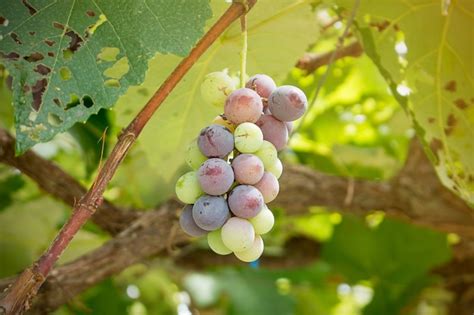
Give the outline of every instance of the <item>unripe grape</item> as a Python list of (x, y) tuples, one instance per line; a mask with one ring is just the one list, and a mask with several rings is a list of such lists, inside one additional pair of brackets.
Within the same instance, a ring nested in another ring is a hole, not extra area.
[(261, 160), (257, 156), (250, 154), (241, 154), (232, 160), (232, 168), (234, 171), (236, 181), (242, 184), (246, 184), (251, 185), (255, 184), (261, 180), (264, 173), (264, 166)]
[(276, 89), (276, 85), (273, 79), (270, 77), (264, 74), (256, 74), (249, 79), (246, 84), (246, 87), (251, 89), (255, 91), (263, 98), (268, 99), (268, 98), (272, 92)]
[(264, 165), (265, 170), (266, 169), (271, 165), (275, 163), (275, 162), (278, 158), (278, 154), (276, 149), (274, 145), (270, 142), (266, 140), (264, 140), (259, 150), (254, 153), (253, 154), (260, 158)]
[(280, 160), (278, 159), (273, 163), (267, 167), (266, 166), (266, 171), (272, 173), (278, 180), (282, 174), (283, 170), (283, 166)]
[(233, 133), (234, 131), (236, 126), (225, 117), (225, 115), (217, 115), (212, 122), (214, 124), (220, 125), (226, 128)]
[(183, 209), (183, 210), (180, 217), (179, 222), (182, 229), (185, 233), (193, 237), (198, 237), (206, 234), (209, 232), (202, 229), (198, 226), (196, 224), (193, 218), (192, 214), (192, 210), (193, 206), (191, 205), (186, 205)]
[(221, 235), (222, 229), (219, 229), (208, 233), (207, 238), (208, 244), (211, 249), (212, 250), (216, 253), (220, 255), (226, 255), (232, 253), (232, 251), (226, 247), (222, 240), (222, 236)]
[(193, 206), (193, 218), (196, 224), (201, 228), (208, 231), (212, 231), (217, 229), (223, 226), (226, 221), (230, 218), (230, 214), (226, 199), (220, 196), (214, 196), (204, 195), (197, 200)]
[(298, 88), (294, 86), (285, 85), (279, 87), (272, 92), (268, 100), (270, 110), (273, 116), (282, 121), (293, 121), (299, 118), (303, 115), (306, 110), (307, 106), (307, 100), (306, 96), (303, 91)]
[(255, 184), (254, 187), (258, 189), (261, 192), (264, 199), (265, 203), (268, 203), (274, 200), (277, 196), (279, 192), (279, 185), (278, 180), (275, 175), (274, 175), (270, 172), (266, 171), (263, 175), (260, 181)]
[(286, 147), (288, 140), (288, 131), (287, 127), (284, 122), (277, 119), (272, 115), (262, 115), (256, 124), (261, 129), (264, 139), (272, 143), (279, 152)]
[(199, 169), (197, 173), (198, 179), (202, 189), (204, 192), (210, 195), (220, 195), (225, 194), (229, 190), (232, 185), (234, 181), (234, 173), (232, 167), (225, 161), (221, 159), (215, 158), (211, 158), (203, 163)]
[(197, 177), (197, 173), (194, 171), (190, 171), (181, 176), (177, 181), (175, 189), (178, 199), (184, 203), (189, 204), (194, 204), (195, 202), (203, 193)]
[(227, 156), (234, 148), (234, 138), (231, 132), (226, 128), (219, 125), (213, 124), (203, 129), (202, 129), (198, 138), (198, 145), (201, 152), (206, 156), (210, 158), (223, 158)]
[(266, 205), (259, 214), (253, 218), (249, 219), (255, 230), (255, 233), (259, 235), (265, 234), (269, 232), (273, 227), (274, 223), (274, 216), (271, 210), (270, 211)]
[(251, 218), (256, 216), (260, 212), (264, 205), (264, 201), (262, 195), (258, 189), (252, 186), (248, 185), (239, 185), (230, 192), (228, 196), (228, 203), (231, 210), (233, 214), (239, 217), (244, 218)]
[(263, 240), (260, 235), (256, 235), (253, 244), (247, 249), (243, 251), (234, 252), (234, 255), (240, 260), (246, 262), (252, 262), (260, 258), (260, 257), (263, 253), (264, 248), (264, 244)]
[(263, 143), (263, 136), (262, 132), (258, 126), (252, 123), (243, 123), (237, 126), (234, 132), (235, 146), (240, 152), (245, 153), (252, 153), (260, 149)]
[(185, 154), (185, 160), (186, 162), (192, 169), (197, 170), (201, 165), (203, 163), (207, 160), (207, 157), (203, 155), (199, 148), (197, 143), (197, 139), (193, 139), (195, 140), (191, 141), (186, 149)]
[(225, 116), (233, 123), (237, 125), (245, 122), (249, 122), (253, 123), (257, 121), (262, 113), (263, 107), (262, 101), (259, 95), (254, 91), (250, 89), (246, 88), (242, 88), (236, 90), (230, 94), (226, 101), (224, 111)]
[(255, 232), (252, 224), (248, 221), (244, 219), (236, 217), (232, 217), (226, 222), (222, 228), (221, 234), (222, 240), (225, 246), (234, 252), (238, 252), (243, 251), (250, 248), (254, 242), (255, 236)]
[(200, 86), (201, 94), (204, 100), (214, 106), (220, 107), (224, 106), (226, 99), (231, 93), (232, 91), (236, 89), (235, 81), (228, 75), (227, 71), (223, 71), (213, 72), (206, 75), (203, 81)]

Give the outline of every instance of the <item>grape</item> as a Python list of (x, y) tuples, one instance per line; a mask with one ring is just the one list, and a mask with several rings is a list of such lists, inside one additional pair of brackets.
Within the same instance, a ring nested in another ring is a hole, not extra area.
[(179, 222), (182, 229), (185, 233), (193, 237), (198, 237), (204, 235), (209, 232), (202, 229), (198, 226), (196, 224), (194, 221), (192, 214), (192, 210), (193, 206), (191, 205), (186, 205), (183, 209), (183, 210), (180, 217)]
[(256, 235), (252, 244), (249, 248), (243, 251), (238, 251), (234, 252), (234, 255), (240, 260), (246, 262), (252, 262), (258, 259), (262, 254), (264, 249), (264, 245), (263, 240), (260, 235)]
[(286, 85), (279, 87), (272, 92), (268, 100), (270, 110), (273, 115), (278, 119), (282, 121), (293, 121), (299, 118), (303, 115), (306, 110), (307, 106), (307, 100), (306, 96), (303, 91), (298, 88), (293, 86)]
[(288, 131), (285, 123), (277, 119), (272, 115), (262, 115), (256, 123), (256, 125), (260, 127), (263, 135), (264, 139), (272, 143), (278, 151), (284, 149), (287, 143), (288, 139)]
[(286, 128), (287, 126), (288, 134), (290, 135), (293, 130), (294, 125), (293, 122), (285, 122)]
[(190, 142), (185, 152), (185, 160), (186, 162), (192, 169), (197, 170), (201, 165), (203, 163), (207, 160), (207, 157), (202, 154), (198, 146), (197, 141), (195, 138), (192, 142)]
[(262, 162), (263, 162), (265, 170), (269, 166), (275, 163), (275, 162), (278, 158), (277, 151), (275, 147), (271, 142), (264, 140), (259, 150), (254, 153)]
[(235, 252), (242, 251), (249, 249), (252, 245), (254, 241), (255, 237), (255, 232), (252, 224), (248, 221), (244, 219), (236, 217), (232, 217), (226, 222), (222, 228), (221, 233), (221, 237), (223, 242), (226, 247)]
[(272, 92), (276, 89), (276, 85), (272, 78), (264, 74), (256, 74), (249, 79), (246, 84), (246, 88), (248, 88), (252, 89), (258, 93), (262, 98), (268, 99), (268, 98)]
[(262, 101), (259, 95), (254, 91), (250, 89), (246, 88), (242, 88), (236, 90), (230, 94), (226, 101), (224, 111), (225, 116), (233, 123), (237, 125), (245, 122), (249, 122), (253, 123), (257, 121), (262, 113), (263, 107)]
[(208, 231), (212, 231), (222, 227), (227, 220), (230, 216), (229, 208), (226, 201), (224, 197), (204, 195), (198, 199), (195, 203), (193, 207), (193, 217), (196, 224), (201, 228)]
[(249, 220), (253, 226), (256, 234), (260, 235), (268, 233), (272, 228), (274, 224), (274, 216), (271, 210), (270, 210), (265, 206), (262, 210), (256, 217), (252, 218)]
[(225, 161), (221, 159), (215, 158), (211, 158), (203, 163), (199, 169), (197, 173), (198, 179), (202, 189), (204, 192), (210, 195), (220, 195), (225, 194), (229, 190), (232, 185), (234, 181), (234, 173), (232, 167)]
[(220, 107), (224, 105), (226, 99), (236, 87), (235, 81), (228, 75), (226, 70), (223, 71), (213, 72), (206, 75), (200, 87), (202, 96), (204, 100), (214, 106)]
[(283, 171), (283, 166), (280, 160), (278, 159), (276, 159), (274, 163), (271, 164), (266, 167), (266, 170), (274, 175), (277, 179), (280, 178), (281, 175)]
[(213, 124), (203, 129), (202, 129), (198, 138), (198, 145), (201, 152), (206, 156), (212, 158), (223, 158), (227, 156), (234, 148), (234, 139), (232, 133), (226, 128), (219, 125)]
[(189, 204), (193, 204), (203, 193), (198, 180), (197, 175), (195, 171), (191, 171), (186, 173), (179, 178), (176, 184), (175, 190), (177, 195), (178, 199), (184, 203)]
[(252, 153), (258, 150), (261, 146), (263, 142), (263, 136), (262, 132), (258, 126), (252, 123), (243, 123), (238, 125), (234, 133), (235, 146), (240, 152), (245, 153)]
[(234, 171), (235, 177), (238, 182), (242, 184), (247, 184), (252, 185), (258, 182), (262, 177), (264, 173), (264, 166), (261, 160), (257, 156), (250, 154), (242, 154), (234, 158), (232, 162), (232, 167)]
[(219, 229), (208, 233), (207, 238), (208, 244), (211, 249), (216, 253), (220, 255), (226, 255), (231, 253), (232, 251), (225, 246), (222, 240), (221, 233), (222, 229)]
[(214, 124), (220, 125), (227, 128), (227, 129), (233, 133), (235, 129), (236, 126), (225, 117), (225, 115), (217, 115), (212, 122)]
[(254, 185), (261, 193), (264, 199), (264, 203), (269, 203), (275, 199), (279, 192), (279, 185), (278, 180), (275, 175), (269, 172), (264, 172), (263, 176), (259, 182)]
[(239, 217), (244, 218), (251, 218), (255, 216), (260, 212), (264, 205), (264, 201), (262, 195), (258, 189), (252, 186), (248, 185), (239, 185), (230, 192), (228, 196), (228, 203), (231, 210), (233, 214)]

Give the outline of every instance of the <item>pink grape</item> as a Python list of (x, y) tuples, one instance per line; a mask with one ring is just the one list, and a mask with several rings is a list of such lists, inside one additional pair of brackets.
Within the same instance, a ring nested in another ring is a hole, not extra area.
[(265, 172), (262, 178), (259, 182), (254, 185), (261, 193), (264, 199), (264, 203), (268, 203), (274, 200), (277, 196), (279, 192), (279, 186), (278, 179), (273, 174), (269, 172)]
[(263, 107), (262, 101), (259, 95), (254, 91), (250, 89), (246, 88), (242, 88), (236, 90), (230, 94), (226, 101), (224, 111), (225, 116), (233, 123), (237, 125), (245, 122), (249, 122), (253, 123), (257, 121), (262, 113)]
[(239, 185), (230, 192), (228, 196), (228, 203), (231, 210), (233, 214), (241, 218), (246, 218), (246, 219), (254, 217), (260, 212), (264, 205), (264, 200), (262, 195), (258, 189), (252, 186), (248, 185)]
[(223, 226), (226, 221), (230, 218), (230, 214), (228, 206), (226, 201), (224, 197), (218, 196), (214, 196), (204, 195), (197, 200), (193, 206), (192, 212), (195, 223), (202, 229), (208, 231), (212, 231), (217, 229)]
[(180, 217), (179, 222), (182, 229), (185, 233), (193, 237), (198, 237), (204, 235), (208, 233), (208, 231), (201, 229), (195, 222), (192, 215), (192, 210), (193, 206), (191, 205), (186, 205), (183, 209), (183, 210)]
[(263, 74), (256, 74), (249, 79), (246, 84), (246, 88), (249, 88), (255, 91), (263, 98), (268, 99), (268, 98), (272, 92), (276, 89), (276, 85), (273, 79), (267, 75)]
[(232, 166), (236, 180), (241, 184), (247, 184), (252, 185), (258, 182), (262, 177), (264, 173), (264, 166), (262, 161), (256, 156), (252, 154), (241, 154), (232, 160)]
[(262, 115), (256, 123), (257, 126), (259, 126), (263, 134), (264, 139), (272, 143), (278, 151), (280, 151), (285, 148), (288, 140), (288, 131), (287, 127), (284, 122), (277, 119), (272, 115)]
[(234, 139), (232, 133), (226, 128), (220, 125), (214, 124), (202, 129), (198, 138), (198, 145), (200, 150), (206, 157), (213, 158), (223, 158), (227, 156), (234, 148)]
[(306, 110), (307, 106), (307, 100), (306, 96), (303, 91), (298, 88), (293, 86), (286, 85), (279, 87), (273, 91), (268, 100), (270, 110), (272, 114), (278, 119), (282, 121), (293, 121), (299, 118), (303, 115)]
[(216, 158), (212, 158), (207, 160), (202, 164), (197, 173), (199, 183), (201, 187), (204, 192), (210, 195), (220, 195), (225, 194), (229, 190), (232, 185), (234, 181), (234, 173), (231, 166), (225, 161), (221, 159)]
[(286, 128), (287, 126), (288, 134), (290, 135), (293, 130), (294, 126), (293, 122), (285, 122)]

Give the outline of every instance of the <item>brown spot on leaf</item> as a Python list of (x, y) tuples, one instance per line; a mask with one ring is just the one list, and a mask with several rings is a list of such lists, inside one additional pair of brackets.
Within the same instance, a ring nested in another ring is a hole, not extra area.
[(65, 35), (70, 37), (70, 41), (68, 49), (72, 52), (73, 52), (77, 51), (83, 42), (82, 38), (76, 32), (72, 30), (68, 30), (65, 34)]
[(430, 143), (430, 148), (433, 153), (437, 156), (438, 156), (438, 151), (442, 149), (443, 147), (442, 141), (441, 140), (437, 138), (433, 138), (431, 142)]
[(35, 111), (39, 111), (42, 101), (43, 94), (46, 88), (47, 84), (47, 80), (45, 79), (41, 79), (36, 82), (36, 83), (32, 88), (32, 93), (33, 99), (32, 106)]
[(6, 55), (4, 53), (0, 52), (0, 56), (3, 58), (13, 60), (18, 60), (20, 56), (18, 53), (12, 52)]
[(429, 124), (430, 123), (434, 123), (436, 121), (435, 118), (431, 117), (429, 118), (428, 119)]
[(382, 20), (384, 21), (376, 22), (371, 22), (369, 25), (375, 28), (380, 32), (384, 31), (390, 24), (391, 23), (387, 20)]
[(41, 53), (37, 52), (35, 52), (29, 55), (30, 56), (25, 56), (24, 59), (29, 62), (36, 62), (41, 60), (45, 58), (44, 57)]
[(26, 94), (27, 93), (31, 90), (30, 86), (26, 84), (22, 86), (24, 87), (22, 88), (24, 93)]
[(53, 101), (57, 106), (61, 107), (61, 103), (59, 99), (58, 98), (54, 98)]
[(394, 24), (393, 27), (395, 31), (400, 31), (400, 28), (398, 24)]
[(456, 99), (454, 102), (454, 103), (458, 108), (462, 110), (466, 109), (469, 105), (465, 100), (461, 99)]
[(30, 15), (34, 15), (37, 11), (34, 7), (25, 0), (22, 0), (23, 5), (27, 8), (30, 14)]
[(13, 32), (11, 33), (10, 34), (11, 38), (19, 45), (23, 44), (22, 43), (17, 34)]
[(456, 92), (457, 85), (456, 81), (452, 80), (446, 83), (444, 87), (445, 89), (446, 90), (450, 92)]
[(445, 128), (445, 132), (448, 136), (453, 132), (454, 128), (457, 123), (457, 121), (456, 117), (452, 114), (450, 114), (447, 119), (447, 127)]
[(51, 47), (52, 46), (55, 44), (55, 41), (49, 39), (45, 39), (44, 42), (45, 43), (49, 46)]
[(58, 22), (53, 22), (53, 27), (58, 28), (56, 29), (64, 30), (65, 28), (66, 27), (62, 24)]
[(6, 21), (5, 17), (1, 16), (0, 17), (0, 25), (4, 25), (5, 21)]
[(54, 52), (48, 52), (48, 56), (53, 57), (55, 56)]
[(28, 33), (32, 36), (34, 36), (36, 33), (37, 32), (31, 31)]
[(91, 10), (87, 10), (89, 11), (86, 11), (86, 14), (90, 17), (94, 17), (95, 16), (95, 12)]
[(36, 72), (42, 75), (46, 75), (51, 72), (51, 69), (45, 65), (43, 64), (38, 64), (34, 70)]

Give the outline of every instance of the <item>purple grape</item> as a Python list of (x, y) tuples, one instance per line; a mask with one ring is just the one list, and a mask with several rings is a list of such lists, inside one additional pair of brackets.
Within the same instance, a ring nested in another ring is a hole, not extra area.
[(246, 218), (246, 219), (254, 217), (260, 212), (264, 205), (264, 200), (262, 195), (258, 189), (252, 186), (246, 185), (239, 185), (230, 192), (228, 196), (228, 203), (231, 210), (233, 214), (241, 218)]
[(241, 154), (232, 160), (232, 166), (236, 180), (241, 184), (247, 184), (252, 185), (258, 182), (262, 177), (264, 173), (264, 166), (262, 161), (256, 156), (252, 154)]
[(234, 148), (234, 139), (232, 133), (226, 128), (220, 125), (214, 124), (202, 129), (198, 138), (198, 145), (200, 150), (206, 157), (213, 158), (223, 158), (227, 156)]
[(205, 195), (200, 197), (193, 206), (192, 212), (193, 218), (196, 224), (202, 229), (208, 231), (212, 231), (222, 227), (227, 220), (230, 216), (229, 208), (226, 201), (224, 197), (216, 196)]
[(234, 173), (231, 166), (225, 161), (221, 159), (216, 158), (212, 158), (207, 160), (202, 164), (197, 173), (198, 180), (203, 191), (210, 195), (220, 195), (225, 194), (229, 190), (232, 185), (234, 181)]
[(264, 203), (268, 203), (274, 200), (277, 196), (279, 192), (279, 186), (278, 179), (273, 174), (269, 172), (265, 172), (262, 178), (259, 182), (254, 185), (261, 193), (264, 199)]
[(263, 134), (264, 139), (272, 143), (278, 151), (284, 149), (287, 143), (288, 139), (288, 131), (287, 127), (284, 122), (277, 119), (272, 115), (262, 115), (258, 121), (257, 121), (256, 125), (259, 126)]
[(182, 229), (185, 233), (193, 237), (198, 237), (206, 234), (209, 232), (202, 229), (198, 226), (196, 224), (193, 218), (192, 212), (193, 206), (191, 205), (186, 205), (183, 209), (183, 210), (180, 217), (179, 222)]
[(242, 88), (234, 91), (230, 94), (226, 101), (224, 111), (225, 116), (233, 123), (237, 125), (244, 122), (248, 122), (255, 123), (259, 118), (262, 112), (263, 108), (262, 100), (258, 94), (254, 91), (250, 89), (246, 88)]
[(306, 110), (307, 106), (307, 100), (306, 96), (303, 91), (298, 88), (293, 86), (286, 85), (279, 87), (273, 91), (268, 100), (270, 110), (273, 116), (282, 121), (293, 121), (299, 118), (303, 115)]
[(263, 98), (268, 99), (268, 98), (272, 92), (276, 89), (276, 85), (273, 79), (270, 77), (264, 74), (256, 74), (249, 79), (246, 84), (246, 88), (249, 88), (255, 91)]

